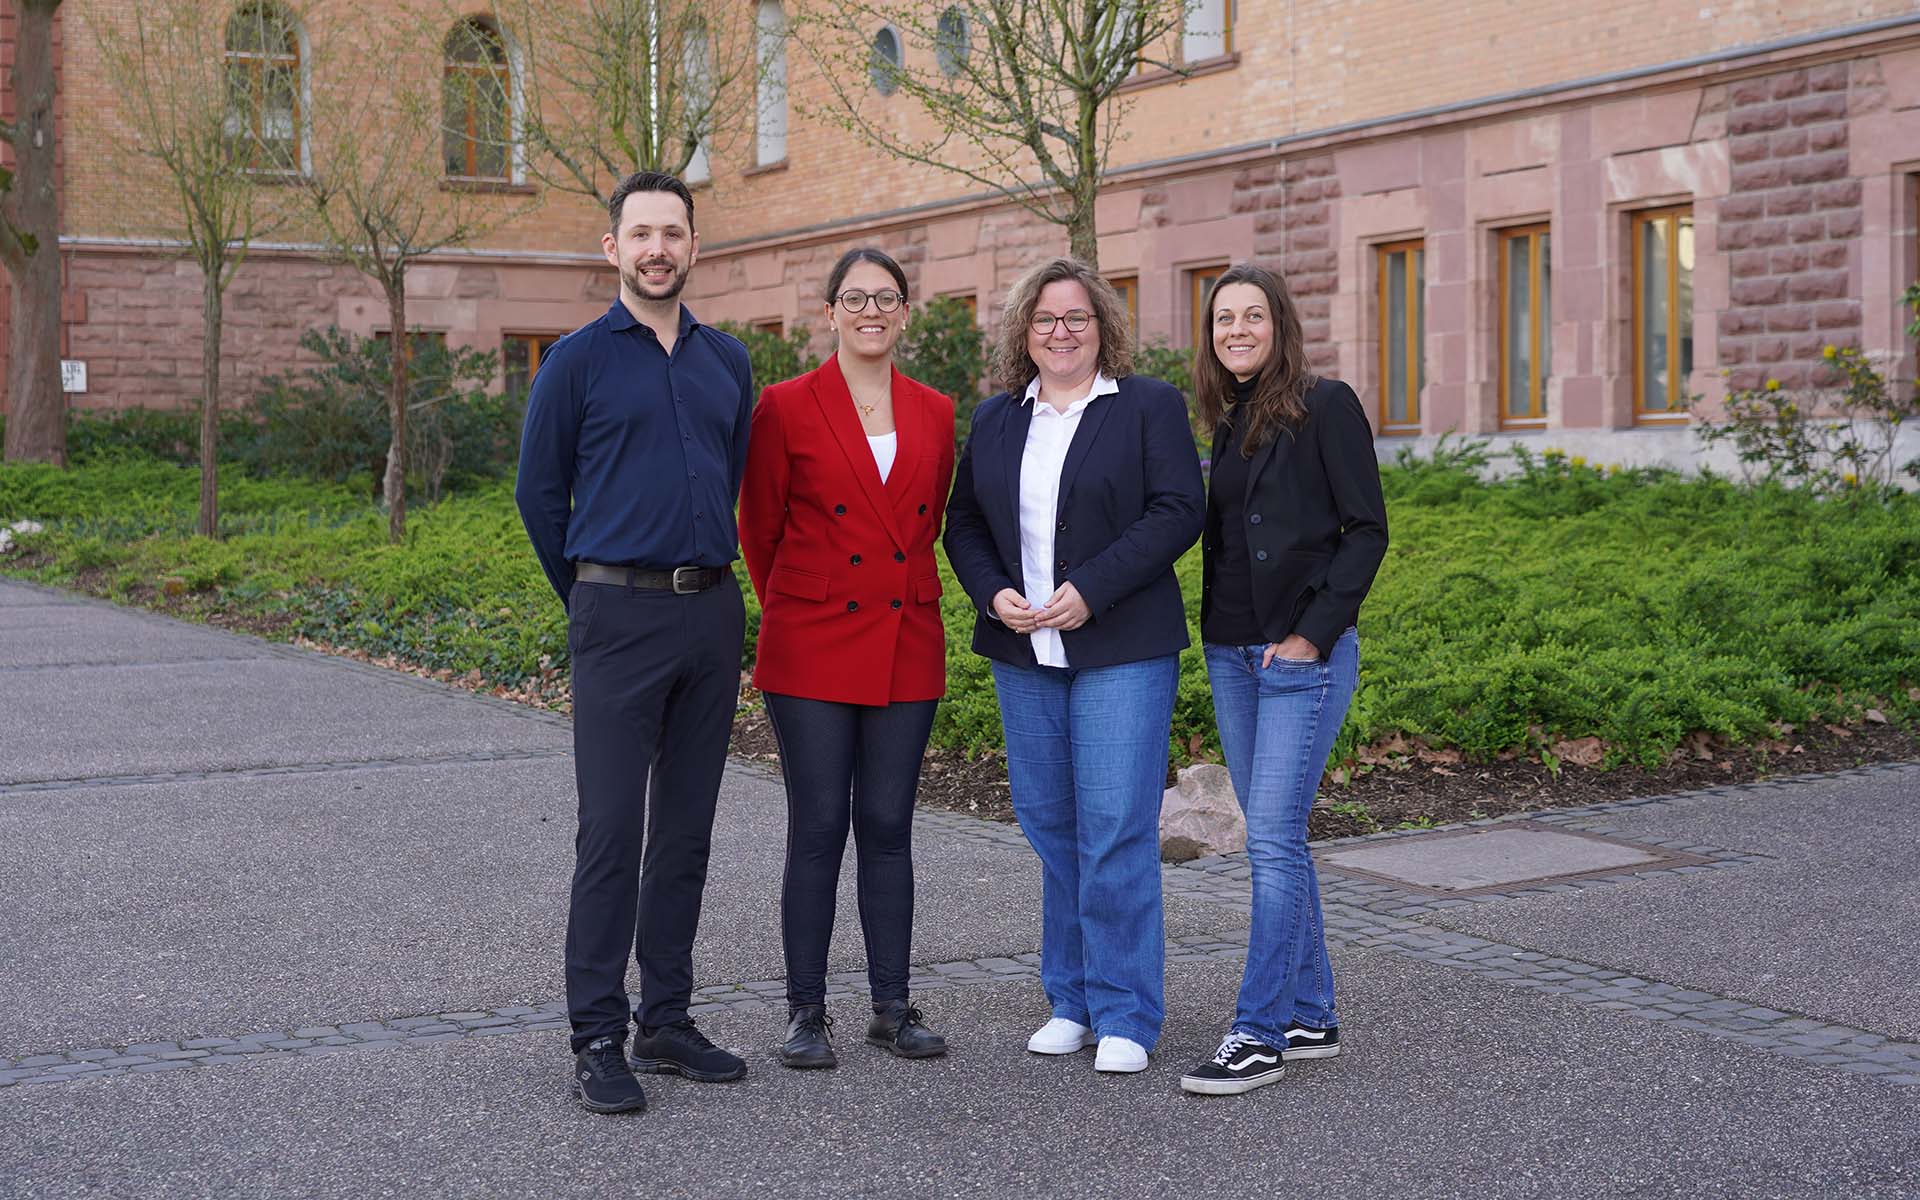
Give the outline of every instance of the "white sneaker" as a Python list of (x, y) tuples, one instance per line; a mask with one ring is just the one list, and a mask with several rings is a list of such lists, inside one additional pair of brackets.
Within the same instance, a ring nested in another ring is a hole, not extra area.
[(1062, 1055), (1074, 1053), (1094, 1043), (1096, 1039), (1090, 1027), (1064, 1018), (1054, 1017), (1031, 1036), (1027, 1044), (1028, 1052), (1049, 1055)]
[(1148, 1053), (1141, 1045), (1127, 1038), (1115, 1036), (1099, 1037), (1095, 1067), (1096, 1071), (1114, 1073), (1133, 1073), (1142, 1071), (1148, 1066)]

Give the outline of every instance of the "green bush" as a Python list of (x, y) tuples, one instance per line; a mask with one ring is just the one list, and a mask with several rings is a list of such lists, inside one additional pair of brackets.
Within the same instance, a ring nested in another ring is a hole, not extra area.
[(957, 297), (936, 297), (916, 309), (898, 349), (898, 366), (904, 374), (952, 398), (955, 405), (955, 442), (963, 442), (970, 426), (970, 417), (980, 398), (986, 368), (984, 340), (974, 309)]
[(784, 335), (765, 330), (755, 329), (735, 322), (721, 321), (714, 326), (740, 339), (748, 350), (755, 394), (770, 385), (792, 379), (817, 367), (822, 360), (810, 351), (811, 334), (803, 326), (798, 324)]

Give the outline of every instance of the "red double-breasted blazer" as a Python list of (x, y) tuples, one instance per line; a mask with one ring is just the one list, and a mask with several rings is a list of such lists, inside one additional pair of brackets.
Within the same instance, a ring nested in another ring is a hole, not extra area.
[(945, 641), (939, 603), (941, 588), (934, 551), (954, 468), (954, 411), (951, 399), (894, 371), (891, 388), (897, 438), (896, 458), (884, 484), (835, 355), (811, 373), (765, 388), (754, 411), (738, 522), (742, 552), (762, 611), (753, 684), (764, 691), (830, 701), (868, 705), (937, 699), (945, 690)]

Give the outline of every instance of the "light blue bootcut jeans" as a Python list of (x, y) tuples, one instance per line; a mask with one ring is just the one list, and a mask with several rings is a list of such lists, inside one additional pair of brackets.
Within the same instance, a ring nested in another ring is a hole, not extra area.
[(1325, 765), (1356, 689), (1359, 657), (1358, 632), (1349, 627), (1322, 661), (1298, 663), (1277, 658), (1267, 667), (1260, 665), (1267, 646), (1204, 645), (1219, 734), (1233, 786), (1245, 815), (1253, 891), (1250, 944), (1233, 1028), (1272, 1046), (1284, 1046), (1285, 1029), (1292, 1023), (1324, 1028), (1336, 1024), (1332, 971), (1327, 954), (1317, 876), (1307, 844), (1307, 821)]
[(1168, 739), (1178, 675), (1177, 655), (1095, 668), (1018, 667), (994, 662), (1014, 813), (1043, 866), (1041, 978), (1053, 1015), (1091, 1026), (1098, 1035), (1125, 1037), (1152, 1051), (1164, 1019), (1164, 939), (1158, 825), (1168, 759)]

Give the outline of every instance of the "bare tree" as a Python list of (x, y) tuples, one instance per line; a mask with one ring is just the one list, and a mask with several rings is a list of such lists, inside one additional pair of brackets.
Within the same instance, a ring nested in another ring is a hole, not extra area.
[(17, 35), (9, 82), (18, 107), (14, 121), (0, 121), (0, 139), (12, 149), (14, 171), (0, 170), (0, 265), (4, 265), (12, 287), (11, 324), (6, 393), (13, 400), (5, 434), (4, 457), (10, 461), (45, 461), (65, 465), (66, 409), (59, 368), (62, 287), (55, 188), (55, 82), (52, 46), (53, 21), (61, 0), (17, 0)]
[[(828, 99), (802, 105), (806, 112), (852, 132), (889, 155), (951, 172), (988, 187), (1035, 214), (1066, 229), (1072, 254), (1097, 266), (1095, 201), (1129, 104), (1118, 91), (1140, 69), (1184, 70), (1164, 49), (1184, 27), (1196, 0), (815, 0), (798, 28), (797, 39), (819, 69)], [(886, 111), (895, 93), (916, 107), (918, 122)]]
[(224, 294), (252, 244), (284, 219), (284, 205), (265, 202), (264, 189), (299, 175), (301, 160), (299, 40), (290, 18), (277, 4), (256, 2), (234, 8), (223, 0), (150, 0), (112, 18), (90, 17), (105, 76), (113, 85), (119, 122), (105, 130), (118, 155), (137, 171), (143, 167), (164, 177), (167, 202), (141, 211), (159, 234), (181, 243), (202, 274), (203, 343), (198, 534), (213, 538), (218, 528), (217, 466)]
[(502, 15), (518, 35), (523, 78), (523, 128), (530, 172), (549, 186), (605, 201), (620, 178), (639, 169), (706, 178), (710, 156), (725, 154), (751, 129), (757, 66), (751, 22), (721, 6), (698, 0), (588, 0), (567, 4), (506, 0)]
[(448, 26), (432, 11), (383, 7), (360, 10), (336, 26), (338, 40), (327, 52), (331, 60), (383, 64), (380, 87), (338, 88), (315, 93), (312, 140), (315, 163), (309, 192), (327, 256), (368, 276), (382, 291), (388, 307), (391, 371), (387, 404), (391, 430), (383, 485), (392, 542), (403, 539), (406, 519), (407, 431), (411, 352), (407, 312), (407, 278), (412, 268), (431, 255), (472, 242), (529, 205), (510, 184), (517, 163), (511, 123), (512, 69), (504, 37), (495, 25), (480, 19), (456, 16)]

